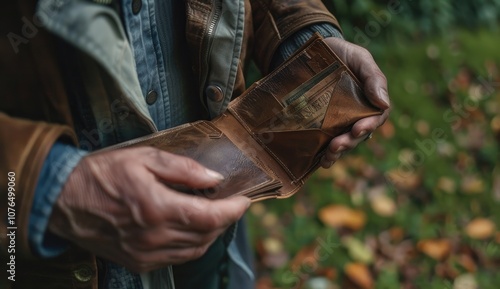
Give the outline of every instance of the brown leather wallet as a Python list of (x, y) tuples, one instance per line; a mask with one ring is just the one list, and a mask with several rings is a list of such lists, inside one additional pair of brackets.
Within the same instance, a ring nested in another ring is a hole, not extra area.
[(381, 114), (381, 110), (370, 104), (365, 97), (355, 76), (325, 43), (319, 35), (315, 35), (298, 51), (277, 69), (248, 88), (242, 95), (231, 101), (226, 112), (211, 121), (199, 121), (183, 125), (119, 144), (109, 149), (142, 146), (152, 146), (173, 153), (190, 157), (207, 167), (224, 175), (225, 179), (216, 187), (203, 190), (194, 190), (178, 186), (173, 186), (176, 190), (189, 192), (213, 199), (223, 198), (235, 195), (245, 195), (254, 201), (272, 198), (286, 198), (297, 192), (311, 173), (316, 170), (328, 144), (332, 138), (348, 131), (357, 120), (369, 116)]

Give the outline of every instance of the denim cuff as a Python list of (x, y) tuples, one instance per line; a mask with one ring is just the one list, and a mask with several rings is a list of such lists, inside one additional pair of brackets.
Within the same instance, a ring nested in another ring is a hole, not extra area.
[(314, 33), (317, 32), (323, 36), (324, 38), (331, 37), (343, 38), (342, 33), (334, 26), (328, 23), (320, 23), (311, 25), (296, 32), (290, 37), (285, 40), (279, 47), (275, 54), (271, 63), (271, 69), (275, 68), (285, 61), (288, 58), (298, 49), (309, 40)]
[(30, 246), (35, 255), (46, 258), (58, 256), (66, 250), (69, 244), (67, 241), (53, 234), (48, 231), (48, 224), (52, 211), (53, 206), (58, 198), (61, 191), (67, 179), (80, 160), (87, 153), (73, 146), (56, 142), (51, 149), (43, 165), (34, 196), (33, 203), (29, 219), (29, 229), (28, 236)]

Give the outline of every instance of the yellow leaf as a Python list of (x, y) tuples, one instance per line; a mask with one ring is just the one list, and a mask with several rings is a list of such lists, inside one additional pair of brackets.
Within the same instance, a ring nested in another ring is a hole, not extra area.
[(437, 188), (440, 190), (450, 194), (455, 193), (456, 189), (456, 184), (454, 180), (448, 177), (440, 177), (437, 183)]
[(371, 205), (374, 212), (381, 216), (385, 217), (389, 217), (393, 215), (396, 211), (396, 205), (394, 201), (390, 198), (384, 194), (377, 194), (371, 198)]
[(354, 260), (361, 263), (365, 264), (369, 264), (373, 262), (374, 258), (374, 255), (371, 248), (365, 245), (364, 243), (357, 239), (352, 237), (346, 237), (342, 239), (343, 246), (344, 245), (348, 250), (349, 256)]
[(465, 227), (465, 232), (470, 238), (477, 239), (485, 239), (490, 237), (494, 234), (495, 230), (495, 225), (491, 220), (484, 218), (477, 218), (473, 220)]
[(476, 176), (468, 176), (464, 177), (461, 184), (461, 188), (464, 193), (471, 194), (476, 194), (484, 192), (485, 189), (483, 180), (481, 179)]

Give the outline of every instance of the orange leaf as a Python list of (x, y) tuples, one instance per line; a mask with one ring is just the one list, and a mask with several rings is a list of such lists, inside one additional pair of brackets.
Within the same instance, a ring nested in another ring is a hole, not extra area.
[(374, 283), (373, 278), (368, 268), (364, 264), (358, 263), (350, 263), (345, 266), (345, 273), (350, 280), (355, 284), (361, 288), (364, 289), (370, 289), (374, 287)]
[(477, 239), (485, 239), (490, 237), (494, 234), (495, 230), (495, 225), (491, 220), (484, 218), (476, 218), (468, 224), (465, 228), (465, 232), (470, 238)]
[(387, 175), (389, 179), (393, 185), (399, 188), (408, 190), (415, 189), (419, 186), (421, 182), (421, 178), (419, 174), (415, 172), (417, 168), (409, 164), (403, 164), (403, 162), (401, 166), (388, 172)]
[(366, 216), (363, 211), (355, 210), (349, 208), (345, 206), (339, 205), (331, 205), (321, 209), (319, 212), (319, 219), (328, 226), (335, 228), (345, 227), (354, 230), (358, 230), (364, 227), (366, 220)]
[(422, 252), (432, 258), (436, 260), (442, 260), (448, 256), (451, 250), (451, 242), (446, 239), (429, 239), (427, 240), (423, 240), (418, 242), (417, 246), (418, 250)]

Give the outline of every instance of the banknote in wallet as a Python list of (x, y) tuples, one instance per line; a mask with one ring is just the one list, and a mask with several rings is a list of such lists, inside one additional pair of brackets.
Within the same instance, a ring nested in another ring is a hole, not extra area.
[(350, 130), (353, 124), (359, 119), (383, 113), (367, 100), (356, 77), (328, 46), (317, 33), (309, 41), (284, 63), (268, 75), (250, 86), (246, 91), (229, 103), (228, 108), (223, 114), (210, 121), (199, 121), (183, 125), (119, 144), (108, 149), (142, 146), (152, 146), (162, 150), (192, 158), (207, 167), (224, 175), (225, 179), (216, 187), (196, 190), (177, 185), (170, 186), (177, 190), (213, 199), (225, 198), (235, 195), (245, 195), (254, 201), (272, 198), (283, 198), (291, 196), (301, 188), (308, 177), (316, 170), (329, 142), (335, 137)]

